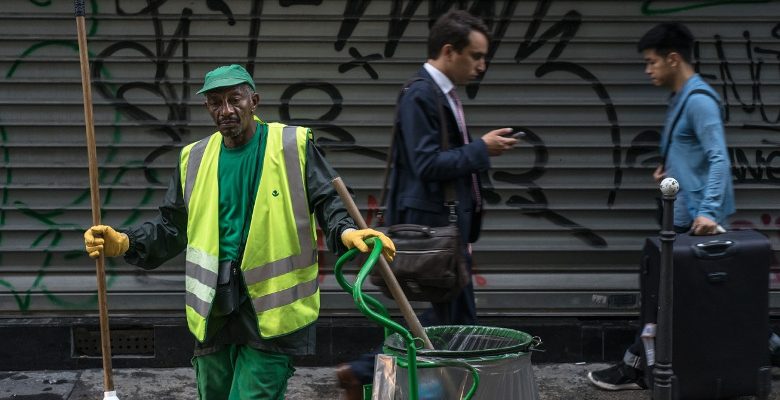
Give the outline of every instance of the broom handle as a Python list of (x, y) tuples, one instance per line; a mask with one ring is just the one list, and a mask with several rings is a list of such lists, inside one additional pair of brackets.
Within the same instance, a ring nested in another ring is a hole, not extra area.
[[(399, 307), (410, 329), (415, 336), (422, 339), (424, 348), (433, 350), (433, 346), (418, 319), (384, 257), (379, 257), (379, 270), (389, 289), (392, 295)], [(336, 177), (331, 182), (335, 188), (346, 207), (349, 214), (360, 229), (364, 229), (368, 228), (360, 212), (354, 202), (345, 185), (340, 177)]]
[[(85, 9), (83, 0), (74, 0), (78, 38), (79, 55), (81, 74), (84, 112), (88, 158), (92, 215), (92, 225), (100, 225), (100, 200), (98, 180), (98, 174), (91, 91), (88, 53), (85, 22)], [(103, 367), (104, 392), (114, 392), (112, 373), (110, 338), (109, 334), (104, 257), (102, 253), (96, 260), (96, 267), (101, 343)]]

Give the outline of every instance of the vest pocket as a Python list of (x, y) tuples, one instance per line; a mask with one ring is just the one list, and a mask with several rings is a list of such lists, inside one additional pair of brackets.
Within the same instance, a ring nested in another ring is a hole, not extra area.
[(232, 261), (224, 261), (219, 264), (218, 273), (217, 285), (211, 313), (212, 316), (224, 316), (230, 314), (238, 307), (239, 301), (239, 284), (240, 280), (238, 274), (238, 266), (236, 262)]

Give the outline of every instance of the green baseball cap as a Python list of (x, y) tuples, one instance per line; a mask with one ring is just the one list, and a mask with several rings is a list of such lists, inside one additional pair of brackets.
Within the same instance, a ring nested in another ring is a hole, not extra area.
[(229, 65), (221, 66), (209, 72), (205, 75), (204, 84), (202, 88), (196, 93), (200, 94), (216, 88), (235, 86), (236, 85), (246, 83), (255, 91), (255, 85), (252, 78), (246, 70), (245, 68), (237, 64)]

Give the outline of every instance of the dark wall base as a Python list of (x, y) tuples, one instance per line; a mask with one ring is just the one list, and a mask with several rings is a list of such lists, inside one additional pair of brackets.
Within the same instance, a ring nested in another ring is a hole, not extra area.
[[(586, 320), (575, 318), (480, 318), (481, 325), (516, 329), (541, 338), (543, 343), (533, 355), (534, 363), (556, 362), (609, 361), (621, 359), (626, 347), (630, 345), (638, 328), (638, 323), (630, 320)], [(382, 331), (373, 324), (364, 320), (327, 319), (322, 321), (318, 334), (318, 356), (308, 357), (299, 360), (299, 365), (333, 365), (356, 358), (362, 353), (377, 349), (382, 339)]]
[[(99, 324), (97, 318), (37, 318), (23, 319), (0, 319), (0, 370), (25, 370), (102, 368), (102, 361), (99, 355)], [(621, 359), (626, 347), (631, 343), (638, 328), (638, 321), (629, 319), (535, 318), (481, 318), (482, 325), (517, 329), (541, 338), (544, 342), (533, 356), (534, 363), (565, 362), (609, 362)], [(112, 318), (110, 322), (112, 334), (112, 364), (114, 368), (167, 367), (179, 367), (190, 366), (194, 341), (187, 329), (183, 318)], [(377, 348), (382, 338), (382, 332), (376, 325), (361, 318), (321, 318), (318, 323), (317, 336), (317, 355), (297, 359), (296, 366), (331, 366), (356, 358), (361, 354)], [(773, 325), (780, 325), (780, 321), (774, 321)]]

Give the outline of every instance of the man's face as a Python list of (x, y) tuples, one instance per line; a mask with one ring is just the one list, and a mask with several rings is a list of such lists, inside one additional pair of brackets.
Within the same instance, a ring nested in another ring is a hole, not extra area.
[(645, 49), (643, 52), (643, 56), (645, 63), (645, 72), (651, 79), (652, 84), (655, 86), (659, 86), (668, 87), (672, 84), (674, 71), (670, 64), (670, 56), (672, 53), (666, 56), (662, 56), (657, 53), (655, 49)]
[(215, 123), (218, 129), (224, 137), (236, 138), (242, 134), (251, 134), (254, 126), (253, 113), (259, 101), (259, 96), (255, 93), (246, 85), (231, 86), (233, 87), (216, 88), (205, 93), (206, 99), (205, 104), (208, 111)]
[(452, 80), (454, 84), (465, 84), (474, 79), (485, 70), (485, 59), (488, 49), (488, 40), (486, 36), (480, 32), (476, 31), (472, 31), (469, 36), (469, 44), (459, 52), (452, 49), (447, 53), (449, 67), (448, 70), (448, 77)]

